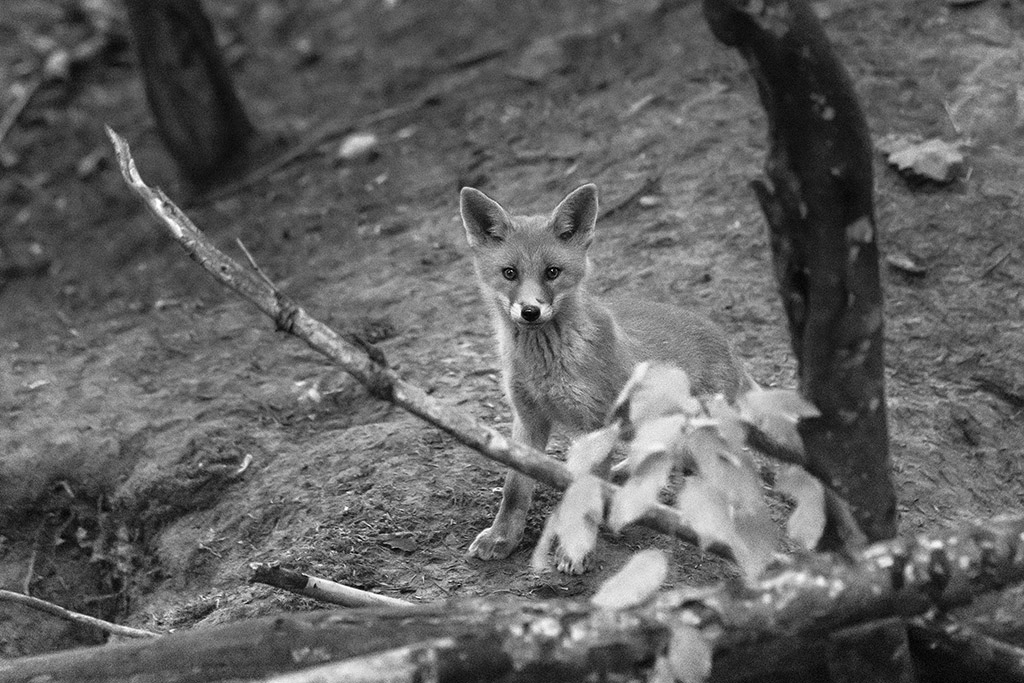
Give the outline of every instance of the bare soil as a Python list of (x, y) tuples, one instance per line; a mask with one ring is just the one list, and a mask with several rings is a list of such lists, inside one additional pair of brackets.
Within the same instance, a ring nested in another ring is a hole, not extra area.
[[(477, 292), (457, 210), (458, 187), (475, 184), (517, 211), (548, 211), (569, 189), (597, 181), (606, 210), (594, 250), (596, 290), (700, 307), (725, 327), (756, 378), (768, 385), (793, 386), (794, 366), (774, 286), (764, 224), (747, 182), (759, 174), (766, 147), (765, 119), (743, 62), (711, 38), (696, 2), (677, 2), (663, 15), (651, 3), (474, 1), (309, 3), (232, 0), (207, 4), (244, 102), (262, 131), (298, 138), (324, 121), (354, 122), (386, 107), (421, 101), (415, 109), (366, 128), (381, 140), (373, 158), (341, 162), (336, 137), (266, 178), (219, 200), (207, 201), (179, 181), (149, 117), (130, 50), (98, 60), (38, 92), (4, 143), (17, 158), (0, 175), (0, 582), (85, 613), (161, 631), (209, 625), (277, 611), (315, 609), (317, 603), (246, 582), (249, 562), (274, 561), (347, 584), (419, 602), (474, 595), (586, 596), (635, 549), (654, 543), (673, 554), (672, 584), (704, 584), (730, 574), (730, 568), (697, 550), (638, 530), (602, 539), (598, 570), (582, 578), (530, 572), (528, 553), (555, 495), (541, 494), (523, 548), (506, 561), (484, 563), (464, 557), (466, 546), (496, 510), (502, 474), (477, 454), (367, 392), (199, 271), (157, 227), (114, 170), (102, 126), (107, 122), (131, 141), (145, 179), (164, 187), (223, 249), (240, 237), (272, 277), (317, 317), (375, 341), (408, 378), (478, 418), (507, 431), (511, 416), (502, 396), (489, 322)], [(832, 0), (815, 4), (853, 77), (874, 134), (908, 133), (971, 141), (959, 180), (944, 186), (908, 181), (877, 159), (877, 196), (883, 253), (916, 260), (923, 276), (887, 265), (887, 374), (893, 462), (905, 535), (1021, 509), (1024, 423), (1024, 261), (1020, 203), (1024, 177), (1021, 99), (1024, 5), (993, 0), (955, 9), (933, 0)], [(0, 84), (10, 84), (34, 58), (27, 32), (71, 43), (82, 38), (64, 3), (8, 0), (0, 26)], [(0, 606), (0, 656), (15, 656), (101, 641), (100, 636), (12, 606)], [(51, 265), (35, 274), (17, 270), (36, 244)]]

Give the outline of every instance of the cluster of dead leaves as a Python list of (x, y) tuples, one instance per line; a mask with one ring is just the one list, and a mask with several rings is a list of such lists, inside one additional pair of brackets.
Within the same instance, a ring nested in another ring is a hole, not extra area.
[[(689, 473), (675, 494), (674, 506), (681, 520), (696, 532), (702, 546), (728, 546), (746, 577), (758, 577), (777, 548), (780, 536), (764, 500), (760, 475), (749, 449), (748, 437), (753, 429), (793, 453), (802, 453), (802, 443), (796, 428), (800, 419), (819, 415), (817, 410), (792, 390), (751, 390), (731, 406), (722, 396), (694, 397), (686, 373), (675, 367), (639, 364), (617, 401), (604, 428), (581, 437), (571, 447), (566, 461), (575, 478), (549, 519), (532, 557), (536, 571), (548, 569), (552, 549), (556, 549), (560, 570), (582, 567), (596, 544), (598, 529), (603, 522), (615, 533), (643, 516), (659, 499), (675, 468)], [(798, 465), (784, 464), (775, 481), (776, 491), (797, 503), (787, 523), (787, 534), (805, 548), (814, 548), (825, 525), (824, 491), (820, 482)], [(658, 591), (668, 572), (667, 559), (658, 549), (638, 552), (621, 571), (603, 584), (592, 600), (600, 606), (619, 610), (645, 603)], [(681, 626), (659, 668), (663, 680), (703, 680), (710, 670), (711, 649), (695, 628)], [(618, 445), (624, 445), (627, 458), (614, 469), (628, 471), (628, 477), (605, 508), (602, 481), (595, 472), (605, 469)]]

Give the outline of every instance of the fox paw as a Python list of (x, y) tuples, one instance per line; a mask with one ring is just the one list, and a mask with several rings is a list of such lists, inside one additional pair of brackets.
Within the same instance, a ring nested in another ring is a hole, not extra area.
[(578, 560), (568, 557), (560, 547), (555, 549), (554, 555), (555, 565), (558, 572), (569, 575), (580, 575), (585, 573), (594, 567), (594, 553), (588, 553), (582, 558)]
[(483, 560), (503, 559), (509, 556), (515, 549), (519, 543), (522, 534), (511, 534), (506, 530), (492, 526), (479, 533), (468, 549), (468, 554)]

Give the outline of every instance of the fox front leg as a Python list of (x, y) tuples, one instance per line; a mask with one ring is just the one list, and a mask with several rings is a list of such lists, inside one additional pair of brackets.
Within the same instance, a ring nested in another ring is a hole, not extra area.
[[(505, 480), (500, 508), (491, 526), (479, 533), (468, 549), (469, 555), (485, 560), (502, 559), (507, 557), (515, 550), (522, 538), (536, 483), (533, 479), (513, 470), (508, 472)], [(550, 432), (550, 423), (535, 412), (527, 411), (525, 416), (516, 408), (513, 424), (512, 435), (514, 440), (527, 444), (540, 451), (544, 451)]]

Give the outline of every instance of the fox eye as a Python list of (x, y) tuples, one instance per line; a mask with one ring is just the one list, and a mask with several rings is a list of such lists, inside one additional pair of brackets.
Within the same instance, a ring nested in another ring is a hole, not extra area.
[(512, 281), (516, 280), (518, 274), (517, 270), (513, 267), (507, 267), (502, 270), (503, 277), (507, 280)]
[(545, 271), (545, 276), (547, 280), (553, 280), (557, 278), (561, 272), (560, 268), (553, 266), (549, 266)]

